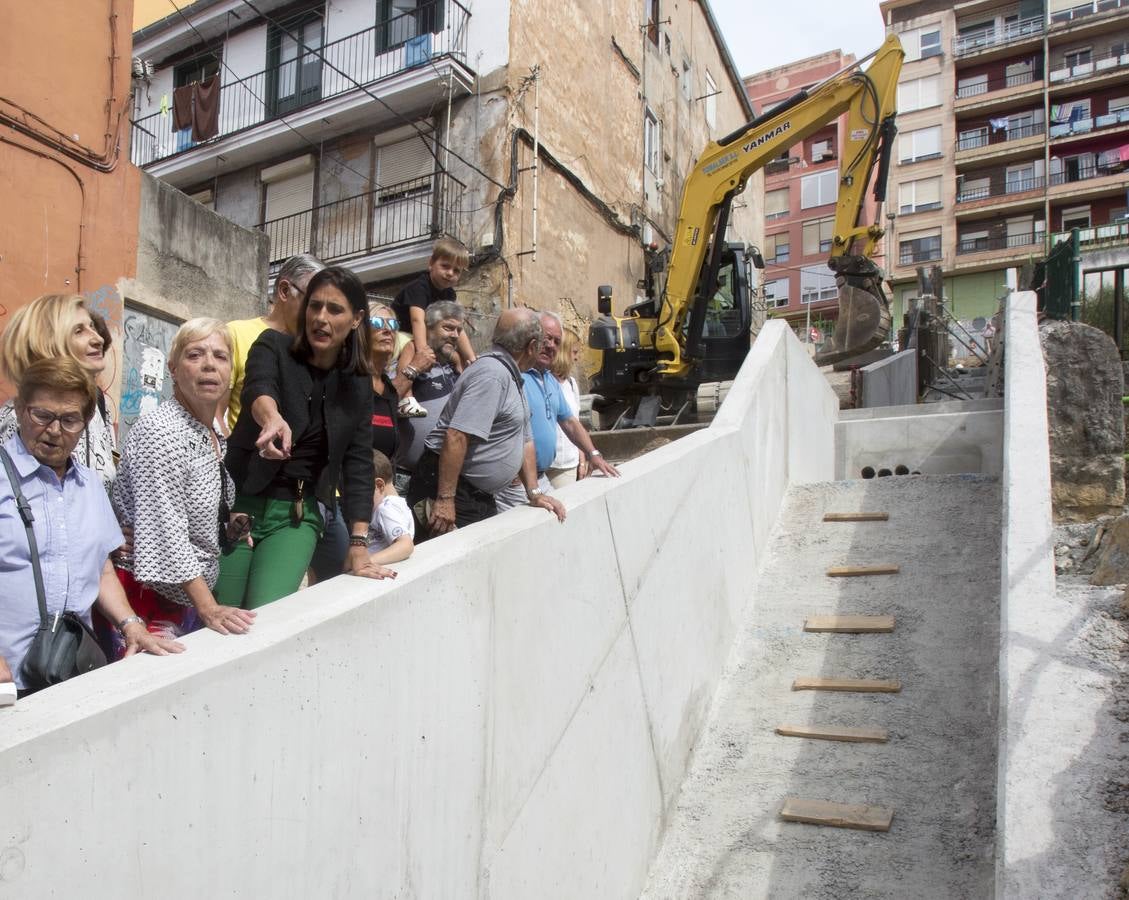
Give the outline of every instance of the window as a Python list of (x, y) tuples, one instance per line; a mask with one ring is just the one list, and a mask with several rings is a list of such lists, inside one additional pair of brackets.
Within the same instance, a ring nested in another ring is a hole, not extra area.
[(1119, 115), (1125, 111), (1129, 110), (1129, 97), (1124, 97), (1120, 98), (1113, 98), (1108, 101), (1108, 113)]
[(836, 202), (838, 187), (838, 172), (834, 169), (803, 177), (801, 181), (801, 210), (829, 204)]
[(659, 42), (658, 37), (659, 33), (658, 28), (658, 24), (660, 20), (659, 0), (644, 0), (644, 18), (647, 36), (652, 43), (657, 47)]
[(825, 300), (835, 300), (839, 297), (834, 275), (826, 265), (819, 265), (801, 268), (801, 303), (810, 303)]
[(766, 221), (782, 217), (788, 215), (790, 210), (789, 201), (789, 189), (787, 187), (765, 192), (765, 217)]
[(661, 171), (661, 124), (651, 109), (647, 108), (645, 112), (644, 127), (644, 158), (646, 166), (653, 174), (659, 175)]
[(787, 306), (789, 301), (789, 278), (786, 277), (765, 281), (763, 285), (763, 294), (765, 302), (769, 308), (777, 308)]
[(1091, 48), (1087, 47), (1065, 51), (1063, 58), (1063, 66), (1072, 69), (1076, 67), (1089, 64), (1092, 60), (1092, 52)]
[(941, 258), (941, 236), (938, 232), (934, 234), (924, 235), (903, 240), (899, 244), (899, 265), (909, 265), (920, 262), (936, 260)]
[(776, 264), (787, 262), (790, 256), (790, 236), (788, 232), (784, 232), (766, 236), (765, 243), (764, 257), (767, 263)]
[(268, 34), (268, 91), (274, 115), (280, 115), (320, 99), (322, 66), (320, 56), (322, 41), (322, 21), (319, 16), (307, 14), (280, 26), (271, 25)]
[(833, 243), (834, 227), (834, 217), (829, 217), (824, 219), (805, 222), (802, 227), (802, 251), (805, 256), (815, 255), (830, 252)]
[(707, 124), (711, 129), (716, 127), (717, 107), (717, 98), (718, 90), (716, 82), (708, 69), (705, 72), (705, 116)]
[(1034, 79), (1034, 68), (1033, 61), (1029, 60), (1028, 61), (1010, 64), (1005, 67), (1005, 87), (1011, 87), (1031, 83)]
[(925, 27), (905, 32), (899, 35), (901, 41), (906, 54), (906, 62), (941, 55), (941, 32), (939, 24), (933, 24)]
[(1037, 168), (1034, 161), (1031, 162), (1007, 167), (1005, 171), (1005, 193), (1011, 193), (1024, 192), (1041, 186), (1041, 180), (1037, 176)]
[(941, 157), (941, 126), (938, 125), (902, 133), (899, 138), (899, 160), (903, 163)]
[(173, 73), (175, 89), (197, 82), (205, 81), (219, 73), (222, 49), (217, 48), (191, 60), (176, 66)]
[(908, 112), (940, 105), (940, 76), (932, 75), (900, 83), (897, 90), (897, 105), (899, 113)]
[(812, 163), (817, 163), (834, 159), (835, 157), (834, 142), (831, 138), (812, 142), (810, 150), (810, 159)]
[(959, 176), (958, 181), (957, 202), (964, 202), (982, 199), (991, 196), (991, 179), (987, 176), (979, 176), (975, 177)]
[(441, 32), (444, 27), (444, 0), (378, 0), (378, 16), (376, 36), (377, 52), (383, 52), (410, 42), (409, 50), (414, 49), (423, 61), (430, 56), (430, 41), (428, 35)]
[(264, 192), (264, 230), (270, 238), (270, 260), (274, 262), (311, 250), (310, 241), (315, 171), (315, 160), (311, 153), (261, 170), (260, 177)]
[(1070, 208), (1062, 210), (1062, 225), (1061, 230), (1066, 231), (1076, 228), (1089, 228), (1091, 224), (1091, 213), (1089, 205), (1080, 207)]
[(979, 95), (988, 92), (988, 75), (983, 73), (958, 79), (957, 90), (956, 97), (961, 98)]
[(1034, 216), (1025, 216), (1006, 220), (1006, 244), (1008, 248), (1025, 246), (1042, 242), (1045, 234), (1045, 222), (1034, 220)]
[(941, 176), (923, 179), (902, 183), (899, 187), (899, 213), (905, 214), (941, 208)]
[(962, 131), (958, 134), (958, 150), (967, 150), (987, 146), (990, 142), (988, 126), (984, 125)]

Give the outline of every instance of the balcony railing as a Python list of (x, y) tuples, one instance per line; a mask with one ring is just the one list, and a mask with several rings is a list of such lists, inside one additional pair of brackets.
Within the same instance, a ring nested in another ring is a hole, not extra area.
[(1109, 161), (1104, 163), (1097, 163), (1090, 165), (1071, 167), (1051, 174), (1051, 184), (1056, 186), (1069, 183), (1085, 181), (1116, 174), (1124, 174), (1125, 163)]
[(917, 248), (910, 248), (904, 247), (900, 248), (899, 257), (899, 265), (905, 266), (917, 263), (937, 260), (941, 259), (942, 254), (939, 242), (936, 246)]
[(1042, 34), (1045, 27), (1043, 16), (1039, 16), (1005, 24), (1001, 27), (992, 27), (953, 37), (953, 54), (958, 57), (982, 51), (993, 47), (1000, 46)]
[(1093, 117), (1086, 117), (1067, 122), (1052, 123), (1049, 130), (1049, 135), (1052, 139), (1115, 127), (1122, 125), (1129, 124), (1129, 107), (1118, 111)]
[(996, 91), (1032, 83), (1042, 78), (1042, 73), (1033, 71), (1018, 73), (998, 78), (973, 82), (958, 86), (955, 98), (959, 99), (982, 95)]
[[(1120, 222), (1101, 226), (1079, 229), (1079, 248), (1083, 250), (1098, 249), (1129, 244), (1129, 222)], [(1071, 231), (1052, 233), (1050, 246), (1054, 247), (1059, 241), (1070, 239)]]
[(1007, 142), (1042, 134), (1045, 130), (1045, 123), (1040, 122), (1025, 126), (1009, 129), (988, 129), (984, 131), (964, 136), (957, 140), (957, 150), (968, 150)]
[(366, 193), (329, 203), (298, 213), (268, 221), (258, 227), (270, 237), (270, 259), (274, 264), (298, 253), (310, 253), (327, 262), (343, 260), (446, 234), (458, 236), (461, 225), (464, 184), (448, 174), (441, 173), (379, 188)]
[(1040, 229), (1029, 233), (962, 238), (958, 242), (956, 251), (958, 255), (988, 251), (996, 251), (1034, 245), (1041, 245), (1046, 233)]
[(973, 202), (993, 197), (1022, 193), (1043, 188), (1046, 183), (1045, 176), (1009, 177), (1001, 174), (990, 177), (988, 185), (978, 184), (959, 187), (956, 199), (957, 203)]
[[(408, 12), (319, 48), (325, 62), (315, 54), (307, 54), (223, 85), (220, 90), (218, 131), (213, 141), (282, 117), (294, 111), (355, 90), (357, 85), (367, 86), (448, 55), (465, 62), (469, 12), (456, 0), (434, 0)], [(145, 116), (132, 122), (132, 163), (142, 167), (198, 146), (191, 138), (191, 129), (174, 130), (171, 110)], [(220, 78), (231, 76), (225, 69)]]
[(1129, 0), (1089, 0), (1089, 2), (1080, 3), (1069, 8), (1051, 12), (1051, 23), (1071, 22), (1101, 12), (1122, 8), (1129, 8)]
[(1095, 57), (1088, 61), (1067, 65), (1066, 60), (1062, 60), (1049, 67), (1049, 81), (1052, 85), (1066, 83), (1074, 80), (1091, 77), (1123, 69), (1129, 66), (1129, 53), (1111, 50), (1099, 57)]

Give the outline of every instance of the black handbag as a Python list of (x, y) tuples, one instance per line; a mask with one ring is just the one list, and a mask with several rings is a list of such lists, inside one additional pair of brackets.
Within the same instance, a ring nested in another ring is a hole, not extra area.
[(29, 503), (23, 494), (11, 459), (5, 448), (0, 445), (0, 457), (12, 487), (18, 509), (26, 530), (40, 615), (40, 624), (24, 659), (21, 670), (25, 690), (31, 692), (53, 685), (105, 665), (107, 660), (92, 631), (75, 612), (65, 610), (50, 619), (46, 607), (45, 594), (36, 539), (33, 528), (34, 517)]

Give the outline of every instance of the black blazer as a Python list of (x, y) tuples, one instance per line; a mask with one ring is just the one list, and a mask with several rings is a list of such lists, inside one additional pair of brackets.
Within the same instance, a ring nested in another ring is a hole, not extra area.
[[(282, 466), (282, 460), (268, 460), (259, 456), (255, 443), (262, 430), (251, 414), (254, 399), (266, 395), (274, 399), (296, 442), (309, 425), (309, 406), (313, 383), (309, 366), (291, 353), (292, 336), (267, 328), (250, 348), (246, 363), (241, 412), (229, 439), (226, 463), (239, 492), (245, 495), (256, 495), (268, 486)], [(370, 521), (373, 509), (374, 479), (372, 459), (372, 426), (373, 394), (369, 374), (348, 375), (337, 368), (329, 373), (326, 382), (325, 425), (328, 441), (328, 457), (315, 490), (316, 498), (329, 507), (333, 505), (338, 484), (342, 485), (341, 503), (347, 522)]]

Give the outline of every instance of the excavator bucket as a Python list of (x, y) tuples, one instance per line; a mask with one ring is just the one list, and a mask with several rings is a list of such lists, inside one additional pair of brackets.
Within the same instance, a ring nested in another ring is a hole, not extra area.
[(815, 356), (815, 363), (821, 366), (834, 364), (865, 353), (878, 347), (888, 339), (892, 318), (888, 302), (881, 285), (881, 271), (866, 257), (838, 257), (829, 262), (838, 272), (836, 279), (839, 290), (839, 312), (835, 330), (827, 346)]

